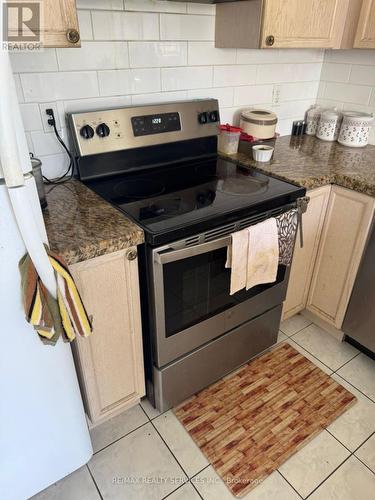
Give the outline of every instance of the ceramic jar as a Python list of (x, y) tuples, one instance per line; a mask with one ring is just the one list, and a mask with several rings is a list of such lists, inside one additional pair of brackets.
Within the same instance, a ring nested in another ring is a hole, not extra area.
[(338, 139), (338, 142), (343, 145), (353, 147), (365, 147), (368, 143), (370, 130), (374, 120), (373, 115), (354, 111), (343, 112), (343, 119)]
[(330, 142), (336, 141), (338, 138), (342, 121), (342, 114), (334, 109), (329, 110), (324, 110), (321, 114), (316, 133), (316, 137), (322, 140)]
[(306, 127), (305, 134), (315, 136), (316, 134), (318, 125), (322, 111), (322, 108), (314, 105), (307, 111), (306, 116)]

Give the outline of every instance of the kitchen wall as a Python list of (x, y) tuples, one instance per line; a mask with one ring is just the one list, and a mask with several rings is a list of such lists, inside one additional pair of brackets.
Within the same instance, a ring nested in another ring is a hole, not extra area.
[[(325, 53), (321, 76), (321, 82), (317, 102), (325, 106), (336, 107), (341, 110), (352, 110), (363, 111), (369, 113), (375, 113), (375, 50), (364, 50), (327, 50)], [(375, 127), (373, 127), (370, 137), (370, 143), (375, 145)]]
[(284, 135), (290, 133), (292, 120), (303, 118), (306, 109), (316, 101), (324, 53), (320, 50), (242, 50), (213, 48), (215, 6), (198, 4), (149, 0), (77, 0), (82, 45), (81, 49), (47, 49), (40, 53), (14, 54), (12, 60), (26, 130), (31, 151), (42, 160), (45, 174), (52, 177), (61, 174), (68, 164), (67, 158), (47, 123), (45, 108), (53, 107), (58, 119), (58, 126), (64, 139), (68, 139), (64, 112), (152, 102), (205, 97), (219, 98), (222, 122), (237, 122), (240, 110), (250, 106), (264, 107), (274, 110), (279, 117), (278, 131)]

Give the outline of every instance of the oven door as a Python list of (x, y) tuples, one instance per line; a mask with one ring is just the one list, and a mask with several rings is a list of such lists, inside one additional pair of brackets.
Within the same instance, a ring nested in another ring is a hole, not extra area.
[(162, 367), (184, 355), (278, 305), (285, 299), (289, 270), (286, 266), (279, 264), (277, 278), (274, 283), (259, 285), (248, 290), (242, 290), (230, 296), (230, 276), (231, 270), (226, 268), (227, 248), (231, 243), (231, 234), (210, 241), (187, 246), (190, 240), (180, 241), (152, 250), (153, 276), (155, 341), (154, 346), (154, 361), (158, 367)]

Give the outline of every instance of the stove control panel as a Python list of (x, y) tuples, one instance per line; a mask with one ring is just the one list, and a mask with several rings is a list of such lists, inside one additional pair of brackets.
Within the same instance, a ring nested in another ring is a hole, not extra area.
[(170, 132), (177, 131), (181, 130), (181, 124), (180, 117), (178, 112), (174, 112), (170, 113), (163, 113), (147, 115), (132, 117), (131, 119), (134, 136), (142, 136), (146, 135)]
[(199, 99), (195, 100), (117, 108), (92, 111), (76, 112), (67, 115), (77, 154), (81, 156), (85, 156), (138, 148), (217, 135), (219, 119), (218, 101), (214, 99)]

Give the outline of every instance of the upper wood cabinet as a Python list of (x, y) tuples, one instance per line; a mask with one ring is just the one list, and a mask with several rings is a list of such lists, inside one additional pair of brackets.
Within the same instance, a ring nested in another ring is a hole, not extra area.
[(329, 325), (340, 331), (345, 314), (371, 223), (373, 218), (375, 199), (369, 196), (333, 185), (331, 192), (317, 256), (306, 308)]
[(94, 425), (103, 421), (137, 403), (145, 393), (139, 289), (138, 274), (138, 264), (136, 248), (131, 248), (127, 250), (116, 252), (72, 265), (70, 268), (75, 279), (88, 313), (93, 316), (93, 334), (88, 338), (77, 338), (72, 346), (80, 384), (83, 394), (86, 412)]
[(250, 48), (339, 48), (344, 47), (353, 42), (359, 10), (361, 0), (248, 0), (232, 3), (217, 4), (215, 47)]
[(78, 20), (75, 0), (42, 0), (42, 9), (43, 7), (42, 19), (43, 45), (46, 47), (80, 47), (80, 40)]
[(366, 48), (368, 49), (375, 48), (375, 0), (363, 0), (362, 8), (360, 14), (357, 30), (354, 43), (354, 48)]
[(304, 243), (301, 249), (300, 244), (299, 233), (297, 236), (286, 298), (283, 309), (283, 320), (288, 318), (305, 309), (307, 304), (307, 299), (312, 278), (322, 230), (331, 189), (331, 185), (329, 185), (306, 192), (310, 199), (308, 206), (307, 211), (303, 216), (303, 229)]
[[(78, 20), (75, 0), (40, 0), (40, 13), (40, 22), (36, 25), (40, 26), (41, 36), (43, 47), (80, 47), (80, 38)], [(18, 27), (9, 28), (8, 30), (11, 35), (17, 37), (19, 34)], [(26, 3), (19, 0), (12, 0), (12, 4), (21, 6)], [(22, 42), (22, 40), (11, 42), (15, 45)], [(25, 4), (25, 8), (29, 7)]]

